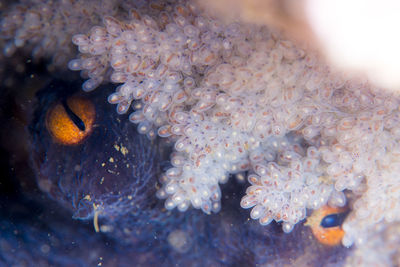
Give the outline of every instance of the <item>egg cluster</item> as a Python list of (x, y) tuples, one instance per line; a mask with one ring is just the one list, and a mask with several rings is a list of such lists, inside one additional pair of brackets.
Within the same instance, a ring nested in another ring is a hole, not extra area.
[[(272, 161), (262, 160), (258, 163), (253, 161), (253, 166), (255, 173), (248, 176), (248, 180), (251, 185), (246, 191), (246, 196), (241, 200), (241, 208), (253, 208), (249, 216), (253, 219), (258, 219), (261, 225), (269, 224), (273, 219), (276, 221), (283, 221), (283, 231), (290, 232), (295, 224), (306, 217), (306, 208), (317, 209), (326, 203), (330, 196), (333, 189), (330, 183), (325, 182), (320, 178), (325, 174), (317, 168), (320, 161), (320, 154), (316, 148), (310, 145), (305, 152), (298, 142), (289, 141), (288, 138), (281, 138), (277, 140), (272, 137), (271, 144), (267, 147), (265, 147), (268, 152), (275, 154), (271, 158), (277, 161)], [(340, 200), (334, 204), (345, 205), (345, 198), (342, 192), (335, 192), (335, 200)]]
[(383, 219), (390, 221), (397, 220), (400, 182), (396, 174), (399, 157), (399, 98), (372, 87), (364, 80), (347, 79), (343, 74), (335, 73), (317, 59), (313, 53), (308, 53), (265, 27), (244, 25), (236, 22), (226, 24), (203, 13), (191, 2), (178, 1), (173, 3), (152, 1), (146, 6), (131, 10), (129, 19), (121, 20), (111, 17), (104, 17), (105, 27), (96, 26), (87, 34), (74, 35), (73, 40), (82, 54), (80, 58), (70, 61), (69, 68), (82, 71), (89, 78), (82, 87), (87, 91), (93, 90), (103, 81), (108, 79), (121, 84), (108, 100), (116, 105), (118, 113), (126, 113), (132, 106), (131, 121), (138, 124), (138, 131), (153, 139), (157, 134), (175, 142), (175, 151), (171, 158), (172, 167), (160, 178), (163, 185), (157, 196), (166, 199), (165, 205), (168, 210), (177, 207), (182, 212), (190, 206), (202, 209), (205, 213), (216, 212), (220, 209), (221, 192), (219, 184), (227, 182), (229, 175), (247, 171), (250, 185), (241, 203), (242, 208), (253, 207), (250, 216), (267, 225), (271, 220), (283, 221), (284, 230), (289, 233), (293, 226), (306, 216), (306, 208), (315, 209), (327, 203), (341, 207), (347, 202), (342, 190), (348, 190), (356, 208), (344, 225), (346, 232), (344, 244), (349, 245), (363, 236), (373, 224)]
[[(161, 177), (162, 186), (156, 195), (165, 201), (166, 209), (187, 210), (190, 206), (201, 209), (206, 213), (219, 212), (221, 195), (220, 185), (227, 182), (231, 174), (246, 174), (250, 185), (241, 202), (242, 208), (252, 208), (250, 216), (264, 225), (272, 221), (282, 221), (284, 231), (289, 233), (295, 224), (307, 216), (307, 209), (316, 209), (327, 203), (333, 206), (342, 206), (349, 202), (352, 210), (343, 225), (345, 231), (344, 244), (349, 246), (355, 241), (361, 248), (379, 223), (391, 223), (400, 221), (400, 164), (400, 121), (399, 96), (371, 86), (366, 80), (347, 77), (330, 69), (313, 53), (295, 45), (280, 34), (267, 28), (235, 22), (226, 23), (204, 12), (191, 1), (104, 1), (103, 5), (89, 1), (42, 1), (36, 6), (32, 0), (12, 8), (1, 21), (0, 35), (11, 41), (3, 50), (10, 55), (15, 47), (28, 46), (37, 57), (48, 56), (65, 61), (61, 55), (71, 56), (70, 37), (79, 50), (80, 56), (67, 64), (71, 70), (81, 70), (83, 76), (88, 78), (82, 87), (86, 91), (92, 91), (105, 80), (120, 84), (107, 100), (117, 106), (117, 113), (131, 112), (129, 119), (138, 125), (138, 131), (152, 139), (159, 136), (174, 142), (175, 150), (171, 156), (172, 167)], [(102, 16), (104, 26), (88, 27), (99, 23)]]
[(348, 267), (355, 266), (400, 266), (400, 226), (398, 222), (388, 223), (379, 222), (370, 230), (371, 232), (367, 242), (358, 245), (356, 249), (352, 251), (351, 255), (346, 260), (344, 266)]
[(54, 67), (63, 68), (68, 61), (76, 54), (75, 48), (71, 42), (72, 35), (82, 30), (87, 31), (93, 25), (101, 22), (101, 18), (106, 14), (116, 14), (117, 1), (111, 0), (97, 1), (93, 0), (85, 1), (64, 0), (60, 1), (37, 1), (23, 0), (18, 3), (10, 6), (6, 9), (0, 10), (1, 14), (0, 25), (0, 39), (4, 41), (2, 52), (7, 56), (12, 56), (18, 48), (24, 48), (24, 51), (29, 51), (34, 59), (38, 60), (43, 59), (51, 59), (52, 63)]

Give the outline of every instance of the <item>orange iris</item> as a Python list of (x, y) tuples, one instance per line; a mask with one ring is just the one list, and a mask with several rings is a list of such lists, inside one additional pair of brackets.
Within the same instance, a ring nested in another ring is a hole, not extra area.
[(341, 217), (348, 210), (343, 207), (331, 207), (327, 205), (317, 210), (314, 211), (305, 224), (305, 225), (310, 226), (313, 234), (317, 240), (321, 243), (325, 245), (331, 246), (335, 246), (340, 244), (344, 235), (344, 232), (341, 226), (341, 224), (337, 226), (329, 227), (324, 227), (322, 222), (329, 216), (334, 216)]
[(81, 97), (71, 97), (66, 100), (58, 103), (49, 109), (46, 116), (46, 126), (54, 141), (64, 145), (78, 145), (92, 132), (95, 119), (95, 106), (88, 100)]

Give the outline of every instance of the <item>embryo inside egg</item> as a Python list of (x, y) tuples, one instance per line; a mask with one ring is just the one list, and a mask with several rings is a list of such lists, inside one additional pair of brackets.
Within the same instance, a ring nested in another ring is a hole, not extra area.
[[(37, 6), (7, 4), (1, 31), (10, 46), (20, 47), (35, 58), (53, 59), (52, 67), (63, 61), (59, 49), (67, 42), (63, 70), (80, 70), (85, 82), (76, 78), (56, 81), (50, 77), (60, 76), (61, 71), (55, 70), (45, 78), (51, 80), (38, 96), (34, 115), (30, 128), (32, 136), (32, 161), (40, 190), (54, 202), (66, 209), (65, 213), (74, 219), (93, 226), (93, 232), (137, 254), (137, 261), (184, 265), (258, 265), (276, 263), (303, 263), (318, 264), (321, 258), (328, 263), (342, 264), (350, 250), (343, 247), (355, 244), (363, 253), (372, 249), (365, 244), (389, 244), (382, 233), (394, 231), (397, 219), (398, 179), (398, 122), (399, 100), (397, 95), (371, 86), (367, 80), (354, 78), (333, 70), (305, 45), (299, 45), (280, 32), (269, 27), (234, 21), (224, 21), (208, 13), (191, 1), (105, 1), (101, 8), (91, 0), (79, 2), (43, 2)], [(327, 205), (336, 208), (347, 207), (351, 210), (340, 226), (343, 236), (334, 247), (326, 247), (316, 241), (310, 230), (302, 225), (309, 216)], [(56, 141), (54, 127), (59, 128), (59, 119), (52, 122), (51, 108), (57, 107), (64, 115), (55, 117), (68, 122), (67, 128), (60, 131), (61, 135), (70, 137), (69, 131), (81, 134), (91, 127), (90, 133), (70, 147)], [(92, 124), (68, 101), (69, 97), (83, 97), (92, 103), (96, 112)], [(380, 246), (388, 252), (366, 258), (370, 263), (382, 256), (389, 261), (390, 247)], [(76, 20), (64, 20), (63, 12), (70, 13)], [(49, 30), (47, 25), (54, 25), (55, 29)], [(36, 42), (43, 37), (48, 42)]]

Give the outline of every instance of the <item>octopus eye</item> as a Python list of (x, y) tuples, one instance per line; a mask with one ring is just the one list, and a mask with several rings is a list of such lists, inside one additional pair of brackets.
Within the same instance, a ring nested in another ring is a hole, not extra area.
[(65, 145), (79, 145), (84, 139), (90, 135), (93, 129), (93, 125), (95, 120), (95, 108), (91, 101), (81, 97), (71, 97), (67, 99), (64, 99), (49, 109), (46, 116), (46, 127), (55, 142)]
[(321, 243), (325, 245), (331, 246), (335, 246), (340, 244), (344, 235), (344, 232), (341, 226), (346, 217), (348, 213), (347, 208), (324, 206), (319, 209), (314, 211), (312, 215), (307, 219), (306, 225), (310, 227), (315, 238)]
[(339, 227), (341, 226), (347, 214), (348, 213), (334, 213), (336, 214), (331, 214), (324, 217), (321, 221), (320, 226), (324, 228)]

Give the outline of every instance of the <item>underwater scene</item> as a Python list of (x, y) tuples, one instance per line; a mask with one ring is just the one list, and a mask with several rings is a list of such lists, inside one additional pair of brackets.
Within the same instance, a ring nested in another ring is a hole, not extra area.
[(0, 178), (0, 266), (285, 266), (400, 266), (400, 95), (395, 91), (386, 91), (364, 79), (330, 67), (313, 47), (291, 38), (273, 25), (244, 21), (239, 18), (227, 18), (198, 1), (170, 0), (22, 0), (0, 2)]

